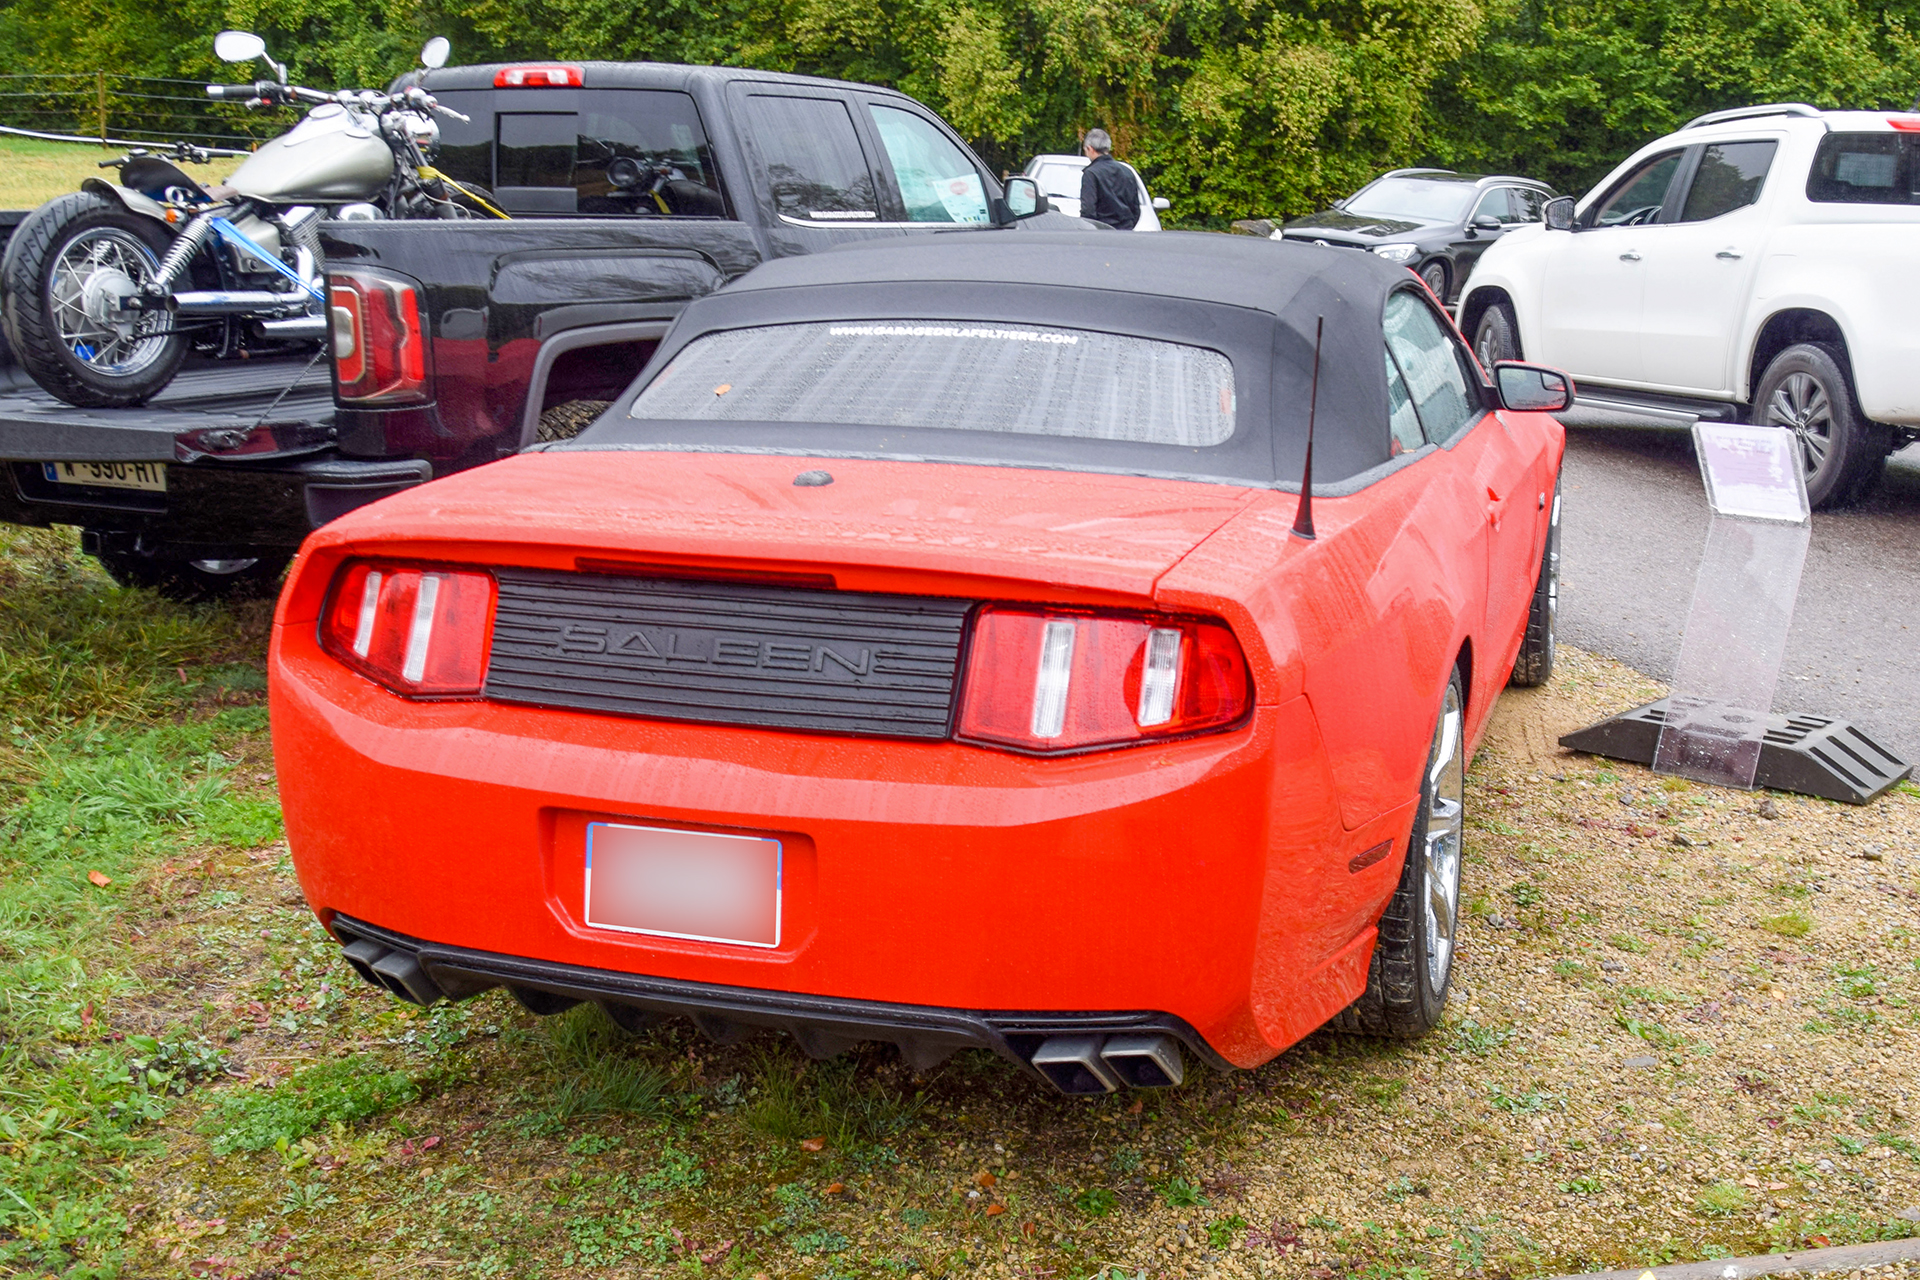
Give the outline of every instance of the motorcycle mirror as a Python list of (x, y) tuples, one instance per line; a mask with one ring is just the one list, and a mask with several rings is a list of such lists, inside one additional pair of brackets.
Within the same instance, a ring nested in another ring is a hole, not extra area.
[(450, 42), (445, 36), (436, 36), (427, 41), (420, 52), (420, 62), (430, 69), (438, 69), (446, 64), (450, 55)]
[(226, 62), (248, 62), (265, 54), (266, 46), (262, 38), (250, 32), (228, 30), (220, 33), (215, 37), (214, 48), (217, 57)]

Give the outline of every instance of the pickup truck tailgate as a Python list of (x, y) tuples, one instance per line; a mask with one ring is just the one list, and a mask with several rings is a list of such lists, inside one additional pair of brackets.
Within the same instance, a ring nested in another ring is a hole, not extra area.
[(42, 461), (174, 462), (184, 460), (176, 451), (177, 440), (193, 431), (232, 429), (244, 432), (261, 423), (330, 425), (334, 411), (329, 371), (324, 359), (310, 364), (303, 358), (189, 364), (159, 396), (143, 407), (98, 409), (80, 408), (56, 400), (20, 376), (13, 386), (0, 385), (0, 461)]

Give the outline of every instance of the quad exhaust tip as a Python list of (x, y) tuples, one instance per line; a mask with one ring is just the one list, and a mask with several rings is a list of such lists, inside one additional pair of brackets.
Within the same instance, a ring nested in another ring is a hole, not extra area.
[(367, 939), (359, 939), (344, 947), (345, 957), (359, 975), (371, 984), (384, 988), (397, 997), (417, 1004), (428, 1006), (446, 995), (427, 973), (413, 954), (390, 949)]
[(1150, 1088), (1178, 1086), (1184, 1079), (1184, 1064), (1176, 1038), (1166, 1033), (1103, 1036), (1092, 1035), (1053, 1036), (1044, 1041), (1031, 1057), (1031, 1065), (1062, 1092), (1071, 1096), (1100, 1095), (1123, 1087)]

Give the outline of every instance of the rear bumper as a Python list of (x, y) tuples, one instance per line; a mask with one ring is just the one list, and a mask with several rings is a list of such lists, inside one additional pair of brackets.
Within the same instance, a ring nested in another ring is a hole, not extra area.
[(983, 1048), (1026, 1067), (1040, 1044), (1055, 1036), (1171, 1035), (1208, 1066), (1225, 1071), (1231, 1067), (1184, 1019), (1157, 1012), (1034, 1012), (970, 1010), (817, 996), (674, 980), (500, 954), (418, 940), (344, 916), (335, 916), (330, 927), (363, 977), (403, 998), (420, 1002), (441, 998), (464, 999), (501, 985), (510, 989), (522, 1003), (541, 1014), (586, 1001), (614, 1007), (615, 1014), (631, 1024), (630, 1010), (658, 1016), (685, 1016), (716, 1041), (729, 1044), (759, 1028), (791, 1034), (810, 1057), (827, 1058), (863, 1041), (891, 1042), (917, 1071), (927, 1071), (961, 1048)]
[(68, 524), (166, 545), (170, 552), (192, 558), (250, 554), (264, 548), (296, 549), (310, 531), (354, 509), (432, 479), (431, 464), (419, 459), (359, 460), (322, 455), (283, 463), (231, 464), (209, 461), (165, 464), (168, 491), (161, 493), (64, 484), (47, 479), (42, 461), (0, 462), (0, 521), (30, 525)]
[[(946, 1010), (963, 1041), (1002, 1049), (970, 1010), (1151, 1010), (1179, 1022), (1228, 1063), (1255, 1066), (1314, 1030), (1362, 991), (1376, 921), (1398, 879), (1398, 855), (1352, 872), (1354, 856), (1386, 839), (1404, 845), (1412, 801), (1353, 831), (1343, 829), (1316, 724), (1304, 699), (1258, 708), (1250, 725), (1215, 736), (1063, 759), (1035, 759), (948, 742), (901, 742), (657, 721), (478, 702), (409, 703), (356, 676), (318, 650), (311, 624), (280, 621), (271, 655), (272, 724), (289, 840), (305, 896), (323, 922), (368, 922), (394, 937), (494, 957), (488, 978), (517, 985), (600, 998), (577, 977), (539, 979), (538, 965), (630, 983), (627, 999), (660, 983), (752, 995), (753, 1001)], [(595, 929), (584, 921), (584, 827), (594, 819), (775, 837), (786, 851), (781, 943), (766, 950)]]

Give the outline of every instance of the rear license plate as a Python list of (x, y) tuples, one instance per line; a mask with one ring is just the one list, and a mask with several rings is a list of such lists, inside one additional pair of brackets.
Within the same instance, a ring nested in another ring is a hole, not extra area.
[(585, 919), (593, 927), (667, 937), (768, 948), (779, 946), (782, 910), (782, 845), (775, 839), (594, 822), (586, 826)]
[(45, 478), (54, 483), (146, 491), (165, 493), (167, 489), (165, 464), (156, 463), (74, 462), (49, 462), (42, 464)]

